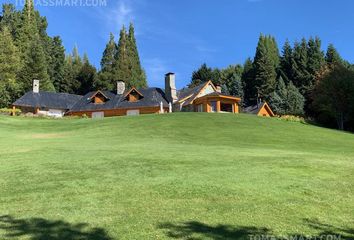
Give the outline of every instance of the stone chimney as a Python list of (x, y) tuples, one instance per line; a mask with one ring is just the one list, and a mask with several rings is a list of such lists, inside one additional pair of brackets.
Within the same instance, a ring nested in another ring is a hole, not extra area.
[(165, 76), (165, 95), (168, 101), (172, 103), (174, 103), (176, 100), (177, 102), (177, 92), (175, 84), (175, 74), (173, 73), (167, 73)]
[(117, 84), (117, 94), (123, 94), (125, 90), (125, 82), (123, 81), (118, 81)]
[(220, 85), (217, 85), (216, 88), (216, 92), (221, 93), (222, 91), (222, 89)]
[(39, 80), (33, 80), (33, 93), (39, 93)]

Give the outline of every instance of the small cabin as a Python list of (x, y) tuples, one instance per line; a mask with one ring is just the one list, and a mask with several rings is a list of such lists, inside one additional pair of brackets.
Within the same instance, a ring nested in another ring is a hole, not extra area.
[(258, 116), (269, 117), (274, 117), (275, 115), (269, 105), (265, 102), (261, 102), (255, 105), (249, 106), (245, 108), (244, 108), (243, 112), (251, 114), (254, 114)]

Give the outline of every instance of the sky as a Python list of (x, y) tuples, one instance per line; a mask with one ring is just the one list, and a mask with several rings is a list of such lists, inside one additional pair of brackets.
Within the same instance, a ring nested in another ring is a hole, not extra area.
[[(354, 62), (354, 1), (350, 0), (35, 0), (36, 9), (48, 20), (48, 32), (50, 36), (60, 35), (67, 52), (71, 52), (72, 48), (77, 44), (80, 54), (87, 53), (91, 62), (98, 68), (106, 44), (109, 39), (109, 32), (113, 33), (118, 41), (119, 31), (122, 26), (134, 22), (137, 42), (142, 65), (146, 72), (149, 86), (158, 87), (164, 87), (164, 75), (168, 72), (176, 72), (176, 82), (177, 88), (182, 88), (190, 82), (193, 71), (199, 68), (201, 64), (205, 63), (209, 66), (222, 68), (232, 64), (243, 64), (247, 57), (253, 58), (260, 33), (273, 35), (276, 39), (281, 50), (286, 38), (292, 43), (304, 37), (317, 36), (321, 37), (323, 50), (327, 49), (328, 43), (333, 43), (342, 56), (350, 62)], [(1, 3), (14, 3), (20, 10), (25, 0), (0, 0)]]

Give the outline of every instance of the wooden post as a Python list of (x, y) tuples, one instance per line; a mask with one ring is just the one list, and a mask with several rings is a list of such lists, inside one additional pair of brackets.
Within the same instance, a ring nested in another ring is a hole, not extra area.
[(14, 105), (12, 108), (12, 116), (15, 116), (16, 114), (16, 107)]
[(234, 113), (239, 113), (239, 111), (238, 104), (236, 103), (234, 103)]
[(221, 110), (221, 106), (220, 101), (221, 100), (217, 101), (216, 112), (220, 112)]
[(205, 110), (204, 111), (208, 113), (210, 112), (210, 107), (208, 102), (206, 102), (205, 105)]

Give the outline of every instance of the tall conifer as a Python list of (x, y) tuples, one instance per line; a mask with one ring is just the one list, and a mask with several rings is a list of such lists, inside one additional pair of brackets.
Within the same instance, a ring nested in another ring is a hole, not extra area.
[(127, 87), (131, 87), (132, 86), (131, 79), (131, 71), (130, 64), (127, 47), (127, 35), (125, 27), (123, 26), (120, 32), (120, 36), (116, 55), (116, 59), (114, 69), (114, 81), (123, 81), (126, 83)]
[(136, 42), (135, 36), (135, 32), (134, 27), (132, 23), (130, 23), (129, 30), (127, 38), (127, 46), (128, 58), (129, 56), (131, 67), (130, 65), (131, 71), (131, 85), (135, 86), (136, 87), (147, 87), (147, 83), (145, 73), (141, 66), (139, 55)]

